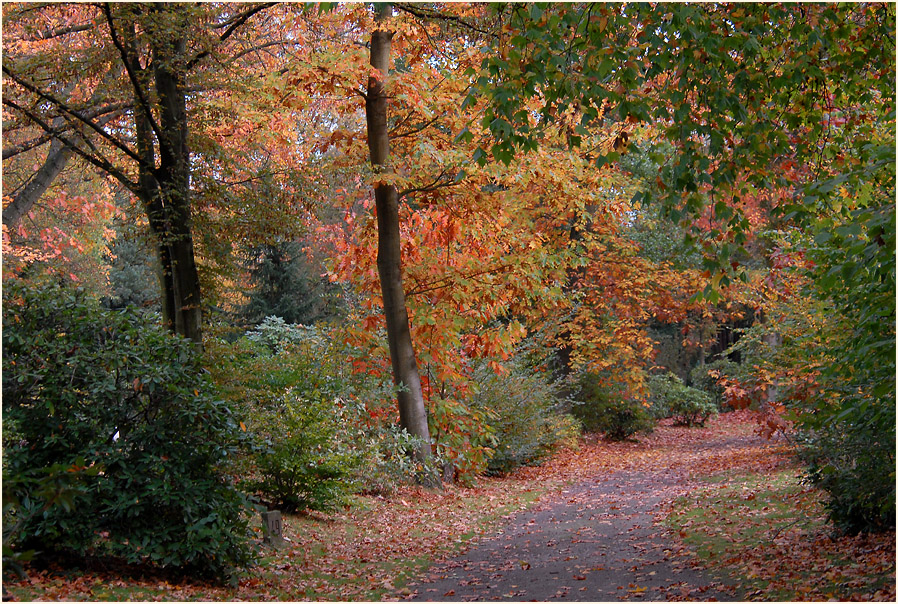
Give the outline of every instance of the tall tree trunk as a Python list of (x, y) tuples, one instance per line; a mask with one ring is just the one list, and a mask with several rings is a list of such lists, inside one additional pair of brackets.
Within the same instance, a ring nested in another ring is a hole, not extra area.
[[(201, 293), (192, 240), (190, 201), (190, 166), (187, 142), (188, 130), (185, 88), (179, 62), (183, 57), (187, 42), (183, 37), (172, 40), (163, 40), (153, 46), (153, 75), (142, 68), (133, 42), (136, 33), (133, 25), (126, 31), (127, 59), (143, 91), (149, 90), (151, 78), (157, 93), (159, 113), (158, 131), (154, 132), (153, 119), (145, 106), (135, 110), (135, 130), (139, 156), (139, 195), (143, 203), (154, 238), (158, 261), (163, 321), (169, 330), (194, 341), (198, 347), (202, 347)], [(156, 8), (152, 10), (180, 10), (176, 6)], [(150, 96), (137, 90), (136, 95), (145, 99)]]
[[(394, 381), (399, 388), (397, 395), (401, 426), (423, 441), (415, 452), (416, 458), (423, 461), (431, 457), (430, 440), (426, 409), (410, 331), (401, 271), (400, 232), (398, 210), (398, 193), (394, 185), (381, 183), (374, 188), (378, 231), (378, 246), (377, 263), (381, 286)], [(389, 145), (385, 80), (388, 76), (392, 32), (379, 29), (372, 33), (370, 47), (370, 64), (381, 73), (382, 79), (369, 75), (366, 103), (366, 113), (370, 159), (375, 171), (388, 171)]]
[[(573, 368), (572, 359), (574, 348), (573, 335), (566, 325), (559, 334), (558, 341), (559, 345), (555, 352), (556, 368), (556, 378), (566, 378), (570, 376)], [(566, 297), (572, 296), (586, 276), (586, 266), (569, 267), (566, 271), (566, 282), (562, 288)], [(583, 233), (578, 225), (579, 216), (575, 215), (569, 230), (569, 246), (581, 246), (583, 239)], [(589, 205), (586, 208), (586, 213), (590, 218), (596, 210), (595, 206)], [(588, 222), (584, 229), (589, 230)], [(570, 316), (569, 320), (575, 318)]]
[(168, 247), (171, 277), (167, 284), (172, 287), (173, 307), (171, 320), (174, 324), (174, 331), (202, 346), (202, 316), (200, 284), (194, 254), (190, 200), (190, 158), (187, 144), (188, 130), (185, 84), (178, 63), (183, 60), (187, 41), (181, 37), (168, 44), (164, 43), (154, 49), (154, 74), (160, 112), (159, 154), (161, 166), (156, 170), (161, 201), (164, 206), (167, 231), (162, 243)]

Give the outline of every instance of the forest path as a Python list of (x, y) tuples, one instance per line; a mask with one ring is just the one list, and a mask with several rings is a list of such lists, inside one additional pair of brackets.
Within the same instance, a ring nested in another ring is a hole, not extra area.
[(727, 421), (727, 430), (690, 430), (665, 426), (639, 443), (621, 443), (610, 447), (620, 455), (609, 455), (609, 443), (593, 441), (553, 470), (576, 473), (574, 483), (545, 497), (530, 510), (513, 515), (493, 536), (484, 538), (461, 555), (436, 563), (417, 583), (408, 583), (411, 594), (402, 599), (417, 601), (509, 601), (737, 600), (736, 588), (715, 582), (705, 571), (695, 567), (662, 524), (670, 504), (704, 477), (742, 468), (769, 455), (769, 442), (752, 434), (748, 423)]

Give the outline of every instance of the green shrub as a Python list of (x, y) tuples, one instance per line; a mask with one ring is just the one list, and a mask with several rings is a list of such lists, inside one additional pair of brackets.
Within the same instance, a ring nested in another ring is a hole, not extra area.
[(287, 511), (308, 510), (331, 510), (343, 503), (352, 486), (352, 476), (358, 459), (346, 445), (341, 432), (345, 420), (340, 398), (341, 382), (338, 370), (320, 354), (329, 345), (325, 337), (317, 328), (286, 324), (277, 317), (270, 317), (232, 345), (213, 339), (208, 346), (207, 359), (221, 395), (239, 405), (241, 419), (247, 431), (247, 446), (243, 460), (243, 489), (258, 495), (270, 506)]
[(492, 453), (487, 464), (487, 472), (496, 474), (506, 473), (522, 465), (531, 465), (538, 462), (558, 446), (562, 444), (575, 445), (579, 434), (579, 427), (575, 419), (564, 412), (557, 388), (520, 361), (513, 361), (505, 364), (505, 371), (499, 374), (484, 363), (475, 372), (476, 393), (472, 398), (472, 405), (487, 412), (493, 435)]
[(240, 431), (229, 405), (213, 397), (191, 343), (149, 323), (131, 310), (107, 311), (83, 291), (59, 284), (38, 286), (10, 280), (3, 287), (4, 526), (10, 521), (15, 529), (4, 534), (5, 550), (86, 553), (185, 569), (195, 574), (224, 578), (255, 559), (250, 543), (249, 502), (226, 477), (227, 464), (234, 455)]
[(413, 482), (429, 483), (437, 479), (443, 459), (433, 459), (428, 467), (424, 467), (409, 452), (417, 450), (421, 442), (419, 438), (411, 434), (396, 424), (391, 423), (378, 427), (359, 430), (360, 436), (356, 438), (356, 442), (363, 443), (364, 455), (354, 478), (361, 492), (383, 495), (393, 493), (398, 485)]
[(724, 376), (730, 376), (735, 374), (739, 367), (739, 364), (727, 359), (720, 359), (710, 363), (702, 365), (698, 365), (691, 370), (689, 378), (691, 387), (695, 388), (709, 394), (714, 405), (719, 409), (723, 409), (726, 405), (723, 387), (718, 384), (717, 378), (712, 375), (711, 372), (718, 372)]
[(572, 412), (582, 423), (584, 430), (591, 432), (602, 432), (609, 440), (623, 440), (642, 432), (651, 432), (654, 426), (653, 419), (644, 405), (632, 397), (628, 388), (607, 375), (594, 373), (584, 373), (578, 380)]
[(264, 500), (275, 507), (286, 511), (309, 510), (329, 511), (344, 503), (346, 494), (351, 488), (351, 478), (356, 460), (349, 450), (341, 446), (338, 436), (340, 410), (333, 401), (314, 395), (304, 397), (291, 388), (289, 388), (252, 421), (254, 435), (257, 439), (254, 449), (258, 478), (246, 480), (242, 485), (250, 491), (261, 494)]
[(435, 397), (431, 400), (428, 417), (429, 429), (436, 454), (435, 463), (442, 468), (440, 472), (447, 481), (457, 480), (464, 484), (472, 484), (475, 477), (485, 471), (496, 440), (492, 423), (495, 418), (492, 410), (476, 405), (472, 401), (449, 395)]
[(687, 426), (703, 426), (709, 417), (717, 415), (718, 411), (709, 394), (700, 390), (684, 385), (681, 379), (669, 371), (666, 375), (652, 375), (648, 380), (650, 395), (652, 415), (657, 419), (673, 417), (676, 425)]
[[(895, 157), (894, 133), (890, 131), (873, 148), (877, 160), (853, 173), (838, 174), (819, 184), (818, 190), (830, 189), (822, 197), (857, 199), (851, 210), (820, 219), (808, 256), (814, 262), (809, 270), (814, 283), (810, 292), (819, 302), (819, 315), (813, 318), (810, 331), (822, 345), (816, 360), (821, 370), (816, 379), (820, 393), (803, 402), (797, 399), (791, 404), (797, 412), (799, 428), (808, 438), (811, 479), (829, 493), (828, 511), (833, 522), (848, 533), (871, 530), (894, 529), (896, 521), (895, 429), (896, 425), (896, 266)], [(798, 363), (805, 361), (815, 339), (808, 338), (783, 339), (784, 354)], [(805, 304), (799, 316), (808, 316), (809, 305)]]
[(868, 530), (879, 531), (895, 527), (895, 429), (868, 422), (840, 422), (830, 424), (814, 432), (804, 432), (801, 441), (800, 456), (807, 464), (809, 481), (829, 494), (826, 508), (830, 519), (839, 530), (851, 534)]
[(244, 487), (259, 495), (265, 502), (285, 510), (302, 509), (331, 510), (343, 503), (351, 492), (390, 492), (397, 484), (413, 480), (421, 471), (435, 472), (434, 468), (422, 469), (406, 455), (414, 440), (395, 425), (396, 412), (391, 381), (352, 370), (357, 351), (338, 344), (339, 338), (330, 336), (325, 325), (308, 326), (288, 324), (278, 317), (268, 317), (258, 326), (230, 344), (223, 338), (210, 338), (207, 347), (207, 363), (222, 397), (234, 402), (247, 431), (247, 446), (241, 459)]

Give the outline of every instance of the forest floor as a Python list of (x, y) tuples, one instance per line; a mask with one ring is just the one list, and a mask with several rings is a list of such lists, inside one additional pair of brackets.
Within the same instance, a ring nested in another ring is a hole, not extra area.
[(98, 568), (31, 568), (27, 580), (3, 583), (15, 600), (165, 600), (259, 600), (366, 601), (389, 600), (570, 600), (593, 601), (644, 600), (852, 600), (895, 601), (895, 533), (836, 538), (825, 521), (820, 492), (802, 482), (786, 441), (761, 439), (748, 412), (722, 414), (703, 428), (681, 428), (665, 424), (634, 442), (610, 443), (591, 436), (576, 450), (560, 451), (540, 467), (524, 468), (506, 477), (481, 479), (472, 487), (448, 486), (441, 490), (407, 487), (387, 497), (359, 497), (341, 513), (288, 516), (285, 520), (286, 547), (268, 551), (259, 567), (244, 574), (237, 587), (223, 587), (147, 573)]

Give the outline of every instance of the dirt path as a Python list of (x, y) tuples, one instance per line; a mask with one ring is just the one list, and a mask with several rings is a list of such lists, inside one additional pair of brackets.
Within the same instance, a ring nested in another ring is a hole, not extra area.
[(621, 468), (595, 468), (571, 486), (542, 500), (534, 509), (514, 515), (493, 537), (484, 539), (459, 556), (438, 563), (418, 582), (407, 585), (413, 592), (403, 599), (418, 601), (513, 601), (738, 600), (737, 588), (715, 582), (708, 574), (692, 566), (661, 525), (665, 506), (689, 489), (695, 461), (701, 459), (705, 466), (718, 462), (721, 470), (728, 464), (720, 457), (752, 455), (764, 442), (746, 434), (702, 441), (681, 442), (676, 448), (638, 447), (642, 451)]

